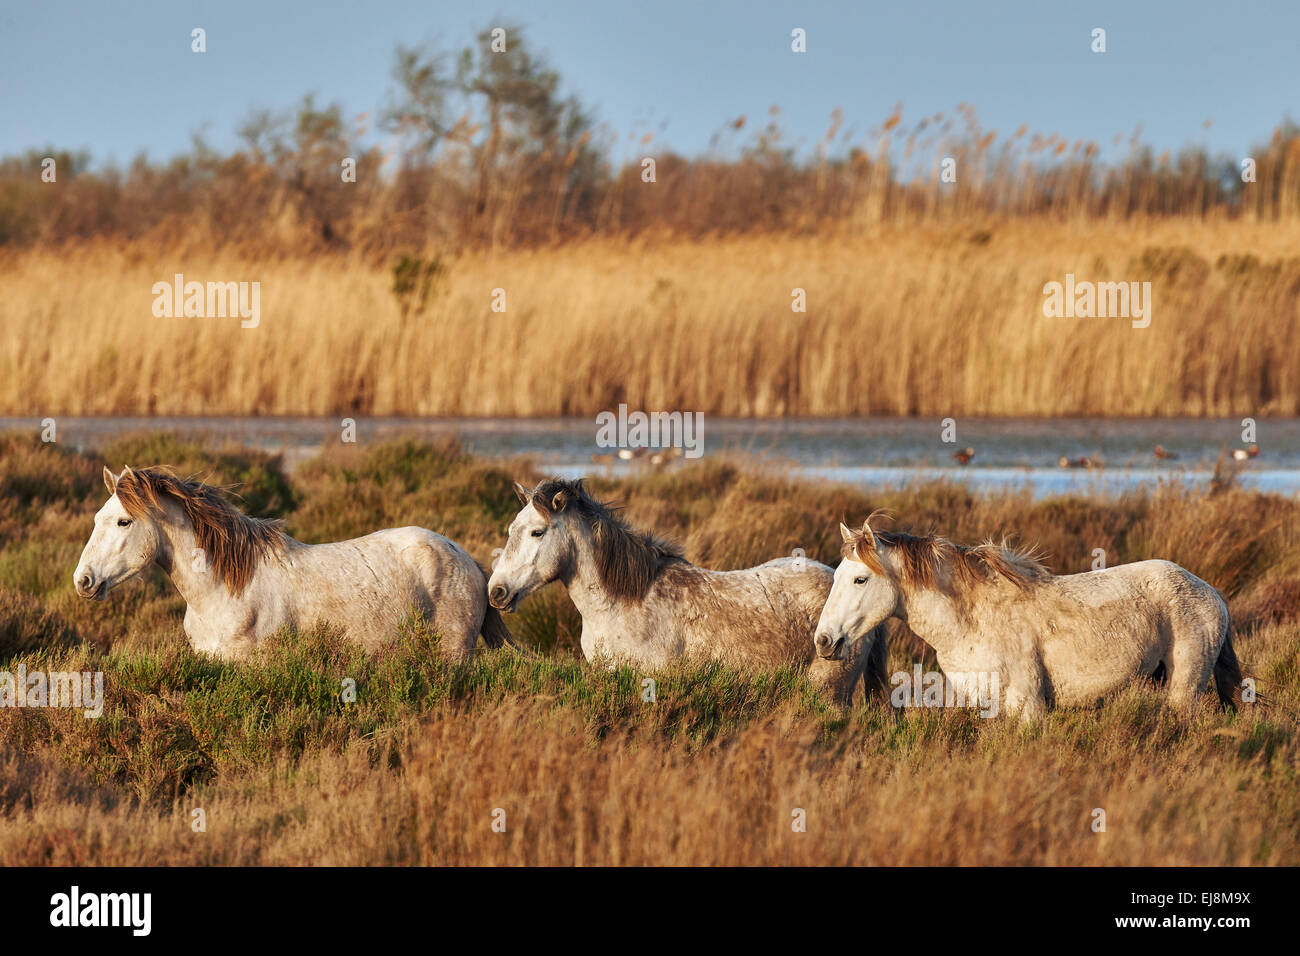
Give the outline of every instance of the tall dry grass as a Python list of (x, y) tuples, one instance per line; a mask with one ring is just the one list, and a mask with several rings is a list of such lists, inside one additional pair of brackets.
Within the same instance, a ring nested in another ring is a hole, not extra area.
[[(634, 407), (695, 410), (727, 416), (946, 415), (1295, 415), (1300, 408), (1300, 229), (1295, 223), (1091, 221), (1068, 226), (1041, 221), (989, 220), (979, 230), (964, 226), (879, 227), (864, 234), (803, 237), (776, 234), (701, 240), (598, 240), (537, 249), (472, 253), (441, 260), (424, 299), (394, 294), (394, 274), (357, 256), (252, 260), (234, 253), (96, 244), (61, 251), (15, 254), (0, 260), (0, 414), (151, 414), (586, 415), (627, 402)], [(179, 272), (196, 281), (260, 281), (261, 325), (245, 330), (233, 318), (154, 318), (151, 287)], [(1081, 280), (1151, 282), (1151, 327), (1135, 330), (1126, 318), (1045, 318), (1043, 286), (1069, 273)], [(792, 289), (806, 290), (807, 313), (792, 312)], [(506, 312), (491, 311), (495, 288), (504, 290)]]
[[(1292, 742), (1270, 741), (1205, 712), (1183, 725), (1158, 708), (1151, 691), (1134, 689), (1105, 715), (1058, 722), (1038, 733), (1024, 733), (1012, 721), (989, 727), (962, 713), (896, 723), (863, 717), (831, 746), (819, 742), (816, 726), (791, 714), (776, 714), (700, 751), (624, 731), (593, 744), (580, 718), (542, 702), (513, 700), (483, 712), (445, 710), (403, 729), (388, 761), (375, 762), (362, 745), (312, 754), (298, 762), (276, 761), (195, 788), (162, 806), (139, 803), (116, 787), (96, 787), (86, 776), (40, 754), (0, 758), (0, 863), (32, 865), (378, 865), (1293, 865), (1300, 857), (1300, 808), (1295, 799), (1296, 754)], [(1096, 809), (1105, 811), (1105, 830), (1093, 831)], [(206, 830), (194, 831), (195, 808), (204, 812)]]

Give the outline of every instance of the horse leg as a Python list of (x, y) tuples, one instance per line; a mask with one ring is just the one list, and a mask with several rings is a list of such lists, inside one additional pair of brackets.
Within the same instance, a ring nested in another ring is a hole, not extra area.
[(421, 541), (421, 546), (408, 551), (415, 563), (417, 597), (432, 629), (438, 636), (439, 655), (450, 664), (461, 664), (470, 662), (482, 628), (488, 606), (486, 588), (487, 576), (483, 568), (458, 546), (445, 547), (436, 541)]
[(433, 626), (439, 637), (439, 645), (443, 657), (451, 664), (465, 664), (471, 661), (485, 612), (485, 602), (482, 608), (475, 602), (448, 608), (439, 608), (434, 615)]
[(1231, 628), (1229, 629), (1222, 645), (1214, 667), (1214, 679), (1216, 689), (1221, 705), (1235, 710), (1244, 705), (1243, 692), (1243, 678), (1233, 645)]
[(1049, 711), (1043, 672), (1039, 665), (1023, 666), (1003, 668), (1002, 672), (1009, 675), (1004, 696), (1004, 705), (1008, 713), (1019, 717), (1022, 723), (1029, 723), (1045, 717)]
[(1046, 716), (1047, 712), (1046, 704), (1040, 696), (1032, 692), (1026, 692), (1013, 684), (1006, 689), (1004, 706), (1008, 714), (1019, 717), (1022, 723), (1030, 723)]
[(1185, 711), (1193, 707), (1210, 679), (1218, 653), (1218, 647), (1214, 648), (1215, 653), (1209, 654), (1205, 644), (1198, 635), (1186, 635), (1176, 640), (1169, 658), (1168, 695), (1170, 703), (1178, 710)]
[(470, 578), (465, 587), (443, 587), (440, 593), (429, 587), (425, 612), (432, 630), (438, 635), (438, 648), (440, 656), (452, 665), (470, 663), (487, 612), (486, 587)]
[(888, 701), (891, 687), (888, 672), (888, 640), (885, 624), (877, 626), (875, 636), (868, 659), (862, 670), (865, 699), (869, 700), (876, 695), (882, 700)]

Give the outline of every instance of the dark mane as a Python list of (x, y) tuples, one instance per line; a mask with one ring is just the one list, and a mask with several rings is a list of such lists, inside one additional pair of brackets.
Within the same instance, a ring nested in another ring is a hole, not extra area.
[(843, 544), (842, 555), (865, 563), (874, 573), (895, 576), (901, 584), (929, 588), (939, 587), (944, 570), (950, 572), (950, 580), (969, 588), (977, 583), (1003, 579), (1022, 589), (1050, 576), (1051, 572), (1032, 552), (989, 542), (974, 546), (960, 545), (934, 534), (920, 536), (899, 532), (873, 531), (874, 538), (897, 558), (899, 569), (896, 574), (882, 563), (872, 542), (864, 531), (857, 531)]
[(127, 513), (134, 518), (162, 516), (166, 499), (176, 502), (190, 521), (210, 569), (237, 596), (248, 585), (260, 559), (267, 553), (282, 550), (288, 539), (280, 521), (251, 517), (242, 513), (222, 497), (216, 488), (200, 483), (183, 479), (160, 467), (124, 471), (116, 483), (115, 492)]
[(598, 574), (604, 587), (617, 598), (635, 600), (643, 598), (658, 575), (668, 566), (686, 562), (682, 550), (675, 544), (630, 526), (617, 515), (614, 507), (593, 497), (586, 488), (583, 480), (550, 479), (542, 482), (531, 492), (531, 502), (547, 516), (569, 511), (580, 516), (592, 528)]

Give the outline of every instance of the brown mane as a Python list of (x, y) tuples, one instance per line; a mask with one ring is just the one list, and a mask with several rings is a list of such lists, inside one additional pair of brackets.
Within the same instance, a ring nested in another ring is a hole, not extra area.
[(646, 532), (632, 528), (615, 513), (616, 509), (607, 503), (598, 501), (588, 492), (582, 479), (574, 481), (552, 479), (541, 482), (531, 493), (531, 502), (546, 516), (572, 510), (592, 528), (598, 574), (604, 587), (617, 598), (637, 600), (643, 598), (662, 570), (671, 564), (686, 563), (679, 546)]
[[(947, 580), (956, 580), (968, 589), (977, 583), (1003, 579), (1023, 590), (1050, 576), (1051, 572), (1032, 551), (1009, 548), (1005, 541), (1000, 544), (989, 542), (974, 546), (959, 545), (932, 533), (921, 536), (898, 532), (875, 531), (865, 527), (844, 540), (842, 556), (860, 561), (875, 573), (896, 578), (901, 585), (928, 588), (938, 588), (945, 580), (944, 571), (950, 572)], [(898, 572), (886, 568), (874, 546), (876, 541), (897, 557)]]
[(224, 499), (216, 488), (197, 482), (184, 480), (161, 467), (126, 470), (116, 482), (115, 492), (127, 513), (133, 518), (160, 517), (165, 513), (165, 500), (172, 500), (179, 505), (193, 527), (198, 542), (212, 571), (237, 596), (248, 585), (260, 559), (267, 553), (282, 550), (288, 539), (280, 521), (257, 518), (245, 515)]

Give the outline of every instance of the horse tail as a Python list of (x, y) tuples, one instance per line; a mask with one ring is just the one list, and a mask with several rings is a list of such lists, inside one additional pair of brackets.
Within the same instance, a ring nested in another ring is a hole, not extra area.
[[(509, 646), (525, 656), (533, 656), (531, 651), (519, 644), (507, 627), (499, 611), (488, 603), (480, 631), (486, 646), (493, 649), (499, 649), (504, 646)], [(488, 571), (480, 566), (486, 580), (489, 576)]]
[[(1233, 635), (1232, 627), (1229, 622), (1225, 638), (1214, 666), (1213, 674), (1216, 691), (1221, 705), (1236, 710), (1244, 705), (1243, 694), (1243, 680), (1239, 664), (1232, 641)], [(1258, 704), (1264, 702), (1257, 697)]]
[(882, 623), (876, 627), (868, 660), (863, 672), (863, 679), (866, 698), (870, 699), (874, 694), (883, 700), (889, 700), (890, 684), (887, 671), (888, 655), (888, 642), (886, 626)]

